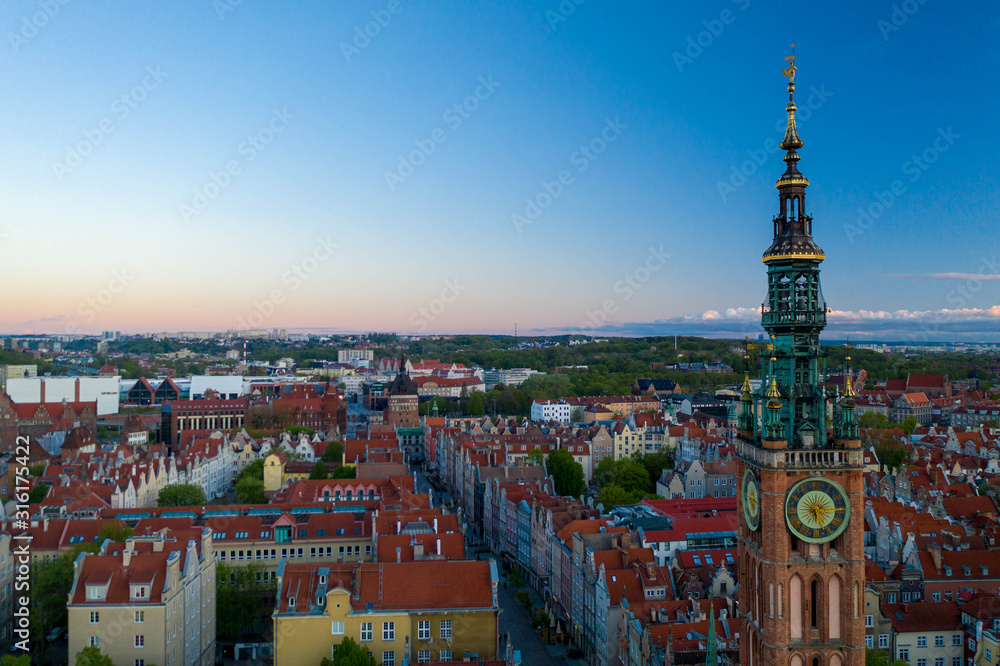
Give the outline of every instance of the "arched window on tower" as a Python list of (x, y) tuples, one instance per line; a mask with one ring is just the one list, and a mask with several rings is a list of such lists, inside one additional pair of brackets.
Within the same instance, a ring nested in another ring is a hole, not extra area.
[(813, 579), (811, 582), (810, 591), (810, 625), (812, 629), (818, 629), (818, 618), (819, 596), (819, 586), (817, 580)]

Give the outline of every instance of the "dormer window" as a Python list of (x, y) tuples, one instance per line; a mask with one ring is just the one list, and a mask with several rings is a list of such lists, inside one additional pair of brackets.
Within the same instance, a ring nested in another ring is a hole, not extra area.
[(951, 576), (952, 574), (952, 570), (950, 566), (944, 566), (944, 572), (946, 576)]
[(295, 601), (296, 601), (294, 596), (288, 598), (288, 609), (292, 611), (294, 611), (295, 607)]
[(326, 585), (327, 581), (327, 579), (326, 575), (321, 574), (320, 576), (319, 574), (319, 585), (324, 586), (322, 585)]
[(135, 586), (133, 596), (136, 599), (143, 599), (147, 598), (147, 587), (143, 585), (144, 586)]

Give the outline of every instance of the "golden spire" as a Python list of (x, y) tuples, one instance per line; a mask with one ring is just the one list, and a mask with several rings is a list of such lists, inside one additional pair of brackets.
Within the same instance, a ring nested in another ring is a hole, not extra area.
[[(776, 383), (776, 379), (773, 375), (773, 364), (777, 361), (776, 357), (771, 357), (772, 369), (772, 375), (771, 382), (768, 388), (766, 396), (771, 400), (767, 406), (771, 407), (770, 403), (776, 399), (780, 399), (781, 396)], [(780, 402), (778, 405), (780, 409)]]
[(747, 374), (746, 372), (743, 384), (741, 388), (741, 393), (752, 393), (752, 388), (750, 384), (748, 372)]
[(854, 398), (856, 395), (853, 385), (852, 370), (850, 362), (851, 362), (851, 356), (846, 356), (847, 368), (847, 375), (845, 379), (845, 397)]
[(793, 100), (795, 72), (797, 68), (795, 64), (794, 43), (792, 45), (792, 54), (785, 57), (785, 60), (790, 62), (789, 67), (780, 71), (789, 79), (788, 87), (789, 101), (786, 110), (788, 114), (788, 122), (785, 135), (780, 145), (781, 149), (793, 152), (804, 145), (797, 132), (795, 122), (795, 115), (796, 107)]

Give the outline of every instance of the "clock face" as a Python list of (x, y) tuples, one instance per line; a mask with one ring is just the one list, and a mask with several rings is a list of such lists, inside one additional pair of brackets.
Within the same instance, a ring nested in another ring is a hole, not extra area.
[(837, 483), (822, 477), (803, 479), (795, 484), (787, 493), (785, 505), (786, 522), (789, 529), (797, 538), (809, 543), (822, 543), (832, 540), (841, 534), (848, 525), (850, 514), (850, 504), (846, 493)]
[(741, 492), (742, 496), (744, 513), (747, 525), (751, 531), (757, 530), (760, 525), (760, 486), (758, 478), (752, 469), (747, 469), (742, 480), (742, 487)]

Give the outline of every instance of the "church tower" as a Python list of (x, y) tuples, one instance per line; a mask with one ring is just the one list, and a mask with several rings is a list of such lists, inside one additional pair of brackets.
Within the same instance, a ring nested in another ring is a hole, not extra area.
[[(784, 72), (788, 79), (787, 129), (781, 143), (786, 169), (777, 182), (779, 212), (773, 219), (774, 240), (763, 256), (768, 278), (767, 300), (762, 304), (762, 324), (772, 340), (762, 357), (762, 386), (753, 392), (748, 378), (743, 384), (736, 446), (741, 477), (738, 519), (740, 662), (743, 666), (863, 666), (864, 658), (863, 456), (849, 380), (838, 411), (831, 409), (834, 398), (825, 387), (825, 355), (818, 338), (825, 325), (827, 308), (820, 288), (819, 267), (825, 256), (812, 237), (812, 220), (804, 203), (808, 179), (798, 170), (800, 139), (795, 125), (794, 82), (796, 68), (793, 54)], [(828, 424), (828, 415), (839, 411), (838, 423)]]

